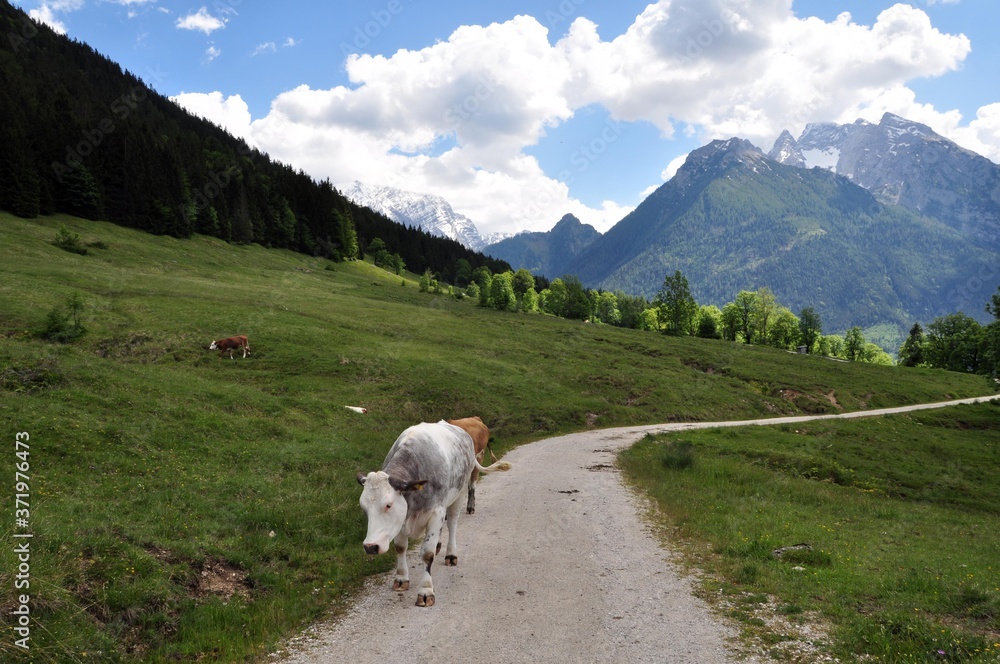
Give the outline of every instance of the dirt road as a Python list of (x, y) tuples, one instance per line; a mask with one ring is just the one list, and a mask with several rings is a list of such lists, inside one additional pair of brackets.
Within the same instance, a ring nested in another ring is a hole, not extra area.
[[(403, 661), (449, 663), (643, 662), (712, 664), (739, 661), (726, 645), (736, 634), (692, 594), (691, 580), (683, 575), (642, 520), (641, 500), (623, 485), (614, 466), (616, 453), (646, 434), (699, 428), (790, 423), (833, 417), (872, 416), (997, 398), (990, 397), (832, 416), (776, 418), (738, 422), (685, 423), (596, 430), (539, 441), (514, 450), (505, 456), (514, 470), (484, 477), (477, 490), (477, 514), (459, 518), (459, 567), (433, 566), (436, 605), (429, 609), (415, 607), (415, 591), (391, 592), (391, 574), (374, 577), (344, 619), (314, 626), (274, 660), (288, 664)], [(419, 555), (410, 554), (411, 578), (419, 578)]]

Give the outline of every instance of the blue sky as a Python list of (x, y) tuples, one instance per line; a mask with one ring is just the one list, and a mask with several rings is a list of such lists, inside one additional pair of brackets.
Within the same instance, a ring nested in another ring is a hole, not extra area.
[(924, 123), (962, 145), (1000, 162), (1000, 46), (990, 30), (1000, 23), (996, 0), (915, 0), (907, 4), (870, 0), (680, 0), (599, 2), (595, 0), (496, 0), (486, 3), (385, 0), (350, 3), (134, 0), (22, 0), (15, 3), (57, 29), (97, 49), (185, 107), (220, 124), (280, 160), (338, 184), (358, 180), (443, 196), (487, 233), (548, 229), (567, 211), (605, 231), (671, 175), (689, 151), (712, 139), (741, 135), (766, 150), (783, 128), (798, 136), (806, 122), (876, 120), (887, 110)]

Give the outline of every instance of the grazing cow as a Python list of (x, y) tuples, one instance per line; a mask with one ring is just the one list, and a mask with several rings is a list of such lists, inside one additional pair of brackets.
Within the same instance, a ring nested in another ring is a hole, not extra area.
[(463, 429), (442, 421), (437, 423), (423, 423), (410, 427), (400, 434), (387, 455), (381, 471), (357, 474), (357, 481), (364, 486), (359, 502), (367, 516), (368, 530), (363, 544), (366, 554), (375, 555), (388, 551), (390, 542), (394, 542), (398, 561), (392, 590), (403, 591), (409, 589), (409, 575), (406, 555), (409, 537), (424, 537), (420, 555), (426, 565), (419, 587), (416, 605), (430, 607), (435, 601), (430, 567), (440, 548), (441, 531), (447, 520), (448, 538), (445, 566), (457, 565), (457, 525), (461, 504), (473, 467), (483, 474), (497, 470), (510, 470), (510, 463), (499, 462), (485, 468), (476, 461), (474, 447), (470, 437)]
[(247, 336), (241, 335), (213, 341), (209, 347), (209, 350), (220, 350), (220, 359), (228, 349), (230, 358), (233, 359), (233, 351), (236, 349), (243, 349), (243, 358), (245, 358), (250, 351)]
[[(490, 433), (487, 427), (478, 416), (471, 417), (453, 420), (448, 420), (448, 423), (462, 428), (469, 434), (473, 441), (477, 460), (484, 461), (484, 451), (488, 448), (494, 462), (498, 461), (489, 445)], [(473, 468), (468, 491), (467, 514), (475, 514), (475, 487), (479, 477), (479, 469)]]

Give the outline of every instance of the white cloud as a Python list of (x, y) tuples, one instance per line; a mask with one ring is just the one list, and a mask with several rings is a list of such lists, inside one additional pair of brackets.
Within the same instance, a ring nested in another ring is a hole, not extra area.
[(216, 30), (224, 28), (227, 19), (221, 19), (212, 15), (208, 12), (207, 7), (203, 6), (196, 12), (177, 19), (176, 26), (180, 29), (200, 31), (207, 35)]
[(218, 48), (213, 44), (206, 49), (204, 58), (202, 63), (209, 63), (221, 55), (221, 49)]
[(977, 118), (964, 128), (956, 128), (952, 133), (956, 142), (983, 155), (1000, 164), (1000, 103), (992, 103), (978, 109)]
[(249, 140), (251, 117), (248, 106), (240, 95), (233, 95), (227, 98), (223, 96), (221, 92), (203, 93), (191, 93), (181, 92), (180, 94), (170, 97), (172, 101), (196, 116), (202, 117), (226, 129), (235, 136)]
[(296, 40), (292, 37), (288, 37), (282, 44), (283, 47), (293, 47), (298, 45), (302, 42)]
[(675, 158), (669, 162), (666, 168), (662, 171), (661, 176), (662, 180), (666, 181), (672, 178), (687, 159), (689, 153), (685, 153)]
[(251, 56), (255, 56), (266, 53), (273, 53), (277, 50), (275, 42), (265, 42), (257, 46), (251, 54)]
[(832, 22), (794, 16), (788, 0), (772, 0), (752, 4), (730, 0), (713, 0), (709, 2), (662, 2), (649, 6), (624, 35), (611, 42), (601, 42), (592, 23), (579, 18), (559, 45), (575, 64), (574, 69), (590, 71), (573, 92), (582, 100), (598, 101), (622, 119), (654, 121), (664, 135), (671, 136), (678, 121), (697, 126), (705, 139), (738, 135), (764, 143), (771, 142), (784, 127), (796, 133), (806, 122), (837, 117), (844, 109), (864, 103), (887, 89), (917, 77), (936, 76), (958, 68), (970, 49), (967, 37), (946, 35), (932, 27), (926, 13), (905, 5), (896, 5), (881, 13), (873, 26), (858, 25), (845, 13)]
[(60, 34), (67, 34), (67, 25), (55, 15), (58, 13), (65, 13), (80, 10), (84, 5), (84, 0), (43, 0), (37, 8), (28, 11), (29, 17), (36, 21), (47, 25), (56, 32)]
[[(604, 106), (616, 121), (649, 121), (668, 137), (679, 127), (704, 139), (739, 135), (767, 148), (783, 128), (798, 133), (808, 121), (843, 120), (887, 110), (924, 122), (944, 134), (1000, 153), (1000, 104), (984, 107), (975, 121), (962, 128), (960, 114), (919, 103), (906, 83), (917, 78), (942, 75), (959, 68), (971, 49), (967, 37), (937, 31), (924, 11), (900, 4), (883, 11), (872, 26), (857, 24), (847, 12), (831, 21), (794, 16), (790, 0), (664, 0), (648, 6), (625, 33), (612, 41), (602, 41), (593, 22), (578, 17), (561, 40), (550, 44), (548, 31), (537, 19), (522, 15), (500, 24), (458, 27), (447, 39), (419, 50), (400, 50), (391, 55), (350, 55), (344, 63), (351, 85), (318, 90), (303, 85), (275, 97), (268, 114), (251, 122), (242, 99), (214, 93), (196, 99), (200, 111), (280, 160), (337, 183), (358, 180), (441, 195), (486, 232), (532, 230), (549, 227), (568, 211), (604, 231), (629, 210), (609, 201), (596, 208), (581, 204), (557, 174), (546, 173), (525, 149), (543, 140), (546, 130), (570, 119), (577, 110), (594, 103)], [(684, 159), (680, 156), (667, 166), (661, 177), (670, 178)], [(190, 94), (179, 103), (196, 103)]]
[(51, 6), (47, 4), (43, 4), (35, 9), (31, 9), (27, 14), (34, 20), (43, 23), (59, 34), (67, 34), (67, 28), (65, 23), (56, 18), (55, 13)]
[(131, 19), (137, 17), (140, 13), (137, 8), (141, 7), (141, 6), (157, 2), (157, 0), (105, 0), (111, 3), (119, 5), (127, 8), (127, 17)]

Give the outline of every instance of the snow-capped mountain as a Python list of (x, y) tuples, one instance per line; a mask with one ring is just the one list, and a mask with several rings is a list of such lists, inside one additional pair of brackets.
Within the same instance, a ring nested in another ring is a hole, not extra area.
[(877, 124), (861, 120), (845, 125), (829, 123), (808, 124), (796, 142), (787, 131), (781, 134), (768, 156), (784, 164), (809, 168), (819, 166), (844, 176), (872, 193), (882, 202), (897, 204), (938, 220), (985, 244), (1000, 248), (1000, 166), (936, 133), (930, 127), (887, 112)]
[(338, 187), (342, 194), (357, 204), (368, 207), (401, 224), (420, 228), (432, 234), (453, 239), (465, 246), (476, 251), (507, 236), (500, 234), (481, 235), (473, 222), (468, 218), (454, 211), (449, 203), (442, 197), (402, 190), (392, 187), (355, 182)]

